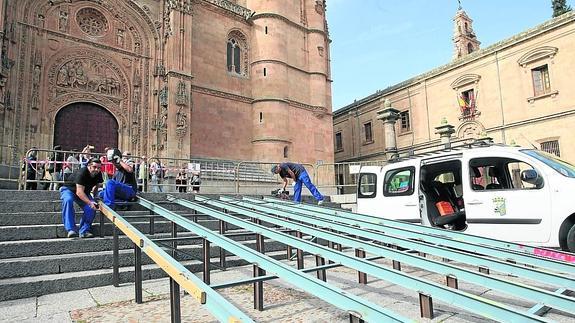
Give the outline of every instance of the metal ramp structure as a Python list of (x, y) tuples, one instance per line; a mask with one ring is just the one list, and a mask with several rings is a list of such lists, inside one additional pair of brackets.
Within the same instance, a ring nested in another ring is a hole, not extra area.
[[(359, 285), (368, 284), (368, 276), (400, 286), (419, 297), (420, 317), (434, 318), (433, 300), (488, 319), (509, 322), (550, 322), (544, 315), (551, 309), (564, 313), (572, 320), (575, 316), (575, 298), (570, 294), (575, 288), (575, 265), (572, 254), (499, 241), (465, 234), (353, 213), (347, 211), (268, 198), (232, 197), (217, 198), (196, 195), (194, 201), (168, 196), (169, 201), (192, 211), (195, 216), (204, 216), (220, 221), (219, 230), (213, 231), (201, 225), (196, 217), (188, 218), (142, 198), (137, 203), (154, 213), (172, 222), (171, 250), (165, 251), (158, 242), (147, 238), (120, 215), (100, 203), (101, 212), (133, 241), (136, 258), (136, 302), (142, 302), (141, 280), (138, 275), (142, 250), (170, 275), (172, 322), (180, 322), (180, 286), (187, 291), (220, 321), (236, 322), (251, 322), (251, 318), (217, 293), (217, 289), (246, 284), (254, 284), (254, 309), (263, 310), (263, 285), (266, 280), (279, 279), (329, 303), (349, 315), (351, 322), (403, 322), (412, 320), (379, 304), (343, 290), (329, 283), (328, 269), (343, 266), (357, 271)], [(220, 247), (219, 266), (226, 269), (226, 255), (230, 253), (253, 264), (253, 278), (214, 285), (210, 284), (211, 257), (210, 244)], [(178, 240), (191, 238), (180, 235), (183, 230), (203, 239), (204, 255), (203, 278), (198, 278), (178, 262), (175, 256)], [(520, 309), (504, 302), (459, 289), (459, 281), (487, 287), (532, 305), (529, 310)], [(297, 249), (295, 266), (265, 255), (264, 243), (271, 240), (286, 245), (287, 255), (291, 259), (293, 249)], [(256, 248), (252, 249), (226, 236), (228, 226), (256, 233)], [(420, 268), (446, 277), (444, 284), (402, 271), (402, 264)], [(304, 268), (304, 254), (315, 258), (316, 267)], [(503, 279), (490, 274), (491, 270), (518, 279)], [(386, 266), (376, 261), (383, 258), (391, 260), (392, 266)], [(117, 253), (117, 233), (114, 229), (114, 252)], [(118, 268), (115, 256), (114, 273), (116, 278)], [(538, 287), (542, 281), (550, 288)]]

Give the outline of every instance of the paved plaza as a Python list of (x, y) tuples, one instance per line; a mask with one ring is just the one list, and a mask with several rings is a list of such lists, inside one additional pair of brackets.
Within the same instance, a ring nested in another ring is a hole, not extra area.
[[(144, 304), (134, 303), (134, 283), (126, 283), (117, 288), (112, 286), (100, 287), (11, 301), (0, 302), (0, 322), (163, 322), (170, 322), (170, 307), (168, 278), (144, 282)], [(251, 284), (219, 290), (224, 296), (254, 320), (258, 322), (349, 322), (348, 314), (326, 302), (282, 281), (274, 280), (264, 283), (264, 311), (253, 310), (253, 289)], [(433, 320), (419, 318), (418, 294), (414, 291), (371, 277), (367, 285), (357, 284), (357, 272), (346, 267), (338, 267), (327, 271), (327, 278), (329, 283), (415, 321), (424, 322), (484, 322), (489, 320), (446, 304), (434, 299), (435, 316)], [(518, 308), (527, 309), (534, 305), (529, 301), (511, 298), (506, 295), (479, 286), (467, 284), (460, 281), (459, 286), (461, 290)], [(216, 322), (215, 318), (191, 297), (185, 294), (181, 299), (182, 322)], [(246, 279), (252, 275), (252, 266), (245, 266), (225, 271), (212, 271), (212, 284)], [(407, 273), (444, 284), (444, 277), (427, 271), (403, 265), (402, 270)], [(551, 310), (544, 318), (560, 322), (575, 322), (575, 315)], [(313, 257), (306, 257), (306, 267), (314, 266)], [(391, 268), (391, 261), (384, 259), (376, 261)], [(505, 279), (517, 279), (506, 275)]]

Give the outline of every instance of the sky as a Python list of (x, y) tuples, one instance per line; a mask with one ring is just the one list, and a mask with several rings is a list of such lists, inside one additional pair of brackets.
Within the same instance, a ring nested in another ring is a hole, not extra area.
[[(332, 103), (334, 111), (376, 92), (450, 62), (452, 58), (453, 48), (452, 38), (454, 25), (453, 18), (458, 8), (457, 0), (327, 0), (327, 17), (331, 41)], [(473, 28), (483, 49), (487, 47), (546, 21), (552, 17), (551, 0), (461, 0), (462, 7), (473, 21)], [(567, 4), (575, 9), (575, 0), (567, 0)]]

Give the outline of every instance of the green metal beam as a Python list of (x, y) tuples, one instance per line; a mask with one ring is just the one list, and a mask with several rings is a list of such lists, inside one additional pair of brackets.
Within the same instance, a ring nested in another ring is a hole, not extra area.
[(534, 248), (527, 246), (499, 240), (480, 237), (459, 232), (440, 229), (367, 215), (355, 213), (338, 209), (333, 209), (306, 204), (297, 204), (289, 201), (267, 198), (263, 199), (268, 202), (273, 202), (281, 208), (287, 208), (305, 213), (317, 215), (321, 214), (336, 217), (339, 221), (388, 233), (416, 239), (478, 253), (485, 254), (505, 260), (512, 259), (518, 262), (562, 273), (575, 273), (575, 264), (565, 262), (525, 253), (526, 248)]
[(264, 226), (234, 217), (200, 204), (177, 198), (167, 197), (174, 203), (209, 214), (213, 217), (243, 228), (263, 235), (274, 240), (287, 244), (304, 251), (341, 263), (346, 266), (406, 288), (437, 297), (447, 303), (496, 320), (514, 322), (546, 322), (549, 320), (527, 313), (519, 312), (505, 305), (474, 295), (419, 278), (411, 276), (405, 273), (386, 268), (364, 259), (354, 257), (317, 244), (269, 229)]
[[(279, 211), (263, 206), (221, 197), (220, 199), (227, 202), (234, 201), (233, 205), (229, 203), (211, 200), (197, 195), (196, 200), (215, 207), (221, 208), (287, 228), (296, 230), (330, 241), (366, 251), (372, 254), (394, 260), (427, 270), (446, 275), (453, 275), (459, 279), (485, 287), (501, 291), (508, 294), (531, 301), (538, 302), (548, 306), (568, 312), (572, 312), (575, 308), (575, 299), (540, 289), (494, 277), (452, 265), (443, 263), (384, 247), (373, 243), (324, 230), (319, 228), (328, 226), (333, 229), (366, 238), (373, 238), (365, 235), (365, 230), (354, 228), (320, 220), (314, 220), (304, 216), (300, 216), (293, 212)], [(286, 220), (271, 216), (261, 212), (265, 212), (290, 219)], [(290, 220), (308, 222), (310, 225), (291, 222)], [(252, 211), (245, 208), (252, 208), (260, 212)]]
[[(276, 274), (287, 282), (296, 286), (307, 292), (316, 296), (333, 305), (366, 321), (377, 322), (406, 322), (410, 320), (359, 297), (351, 294), (301, 272), (268, 256), (212, 231), (192, 221), (147, 200), (139, 199), (140, 204), (184, 228), (203, 237), (213, 243), (269, 272)], [(229, 215), (195, 203), (189, 202), (190, 208), (215, 218), (228, 219)], [(261, 233), (261, 230), (256, 230), (255, 233)], [(169, 201), (174, 198), (168, 196)]]
[[(397, 230), (391, 228), (385, 232), (379, 231), (380, 227), (372, 224), (367, 224), (368, 229), (361, 229), (364, 237), (377, 241), (396, 245), (405, 248), (419, 251), (444, 258), (451, 259), (476, 266), (483, 266), (498, 271), (529, 279), (538, 282), (544, 282), (548, 284), (573, 290), (575, 287), (575, 280), (571, 277), (549, 271), (526, 267), (486, 256), (479, 255), (475, 255), (438, 245), (431, 245), (427, 243), (414, 240), (411, 231)], [(261, 203), (261, 200), (246, 197), (242, 199), (257, 206), (266, 208), (273, 211), (281, 211), (288, 212), (302, 216), (306, 216), (312, 219), (321, 219), (330, 223), (328, 227), (336, 225), (345, 230), (339, 230), (345, 232), (351, 229), (359, 229), (355, 220), (348, 220), (303, 209), (287, 207), (282, 204), (275, 204), (268, 202)], [(458, 249), (464, 249), (464, 247), (457, 244), (452, 246)], [(420, 235), (414, 236), (418, 240)], [(432, 237), (429, 239), (436, 239), (436, 237)], [(408, 237), (402, 237), (403, 234)], [(372, 227), (376, 228), (374, 231)], [(395, 234), (395, 236), (388, 235)]]
[[(238, 309), (214, 290), (207, 285), (181, 264), (173, 258), (161, 248), (139, 231), (121, 216), (106, 205), (100, 201), (99, 206), (101, 212), (117, 227), (138, 246), (172, 278), (194, 297), (199, 302), (208, 309), (215, 318), (222, 322), (254, 322), (253, 320)], [(140, 198), (140, 204), (145, 206), (149, 202)]]

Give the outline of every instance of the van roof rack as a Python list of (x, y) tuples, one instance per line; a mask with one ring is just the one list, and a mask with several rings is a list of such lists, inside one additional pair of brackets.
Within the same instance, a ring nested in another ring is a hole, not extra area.
[(473, 138), (457, 139), (447, 144), (443, 143), (437, 143), (423, 146), (416, 149), (412, 147), (400, 150), (389, 159), (388, 162), (393, 163), (406, 160), (436, 155), (441, 153), (452, 152), (475, 148), (495, 146), (507, 146), (503, 144), (497, 144), (493, 142), (493, 138), (489, 137), (479, 138), (480, 139)]

